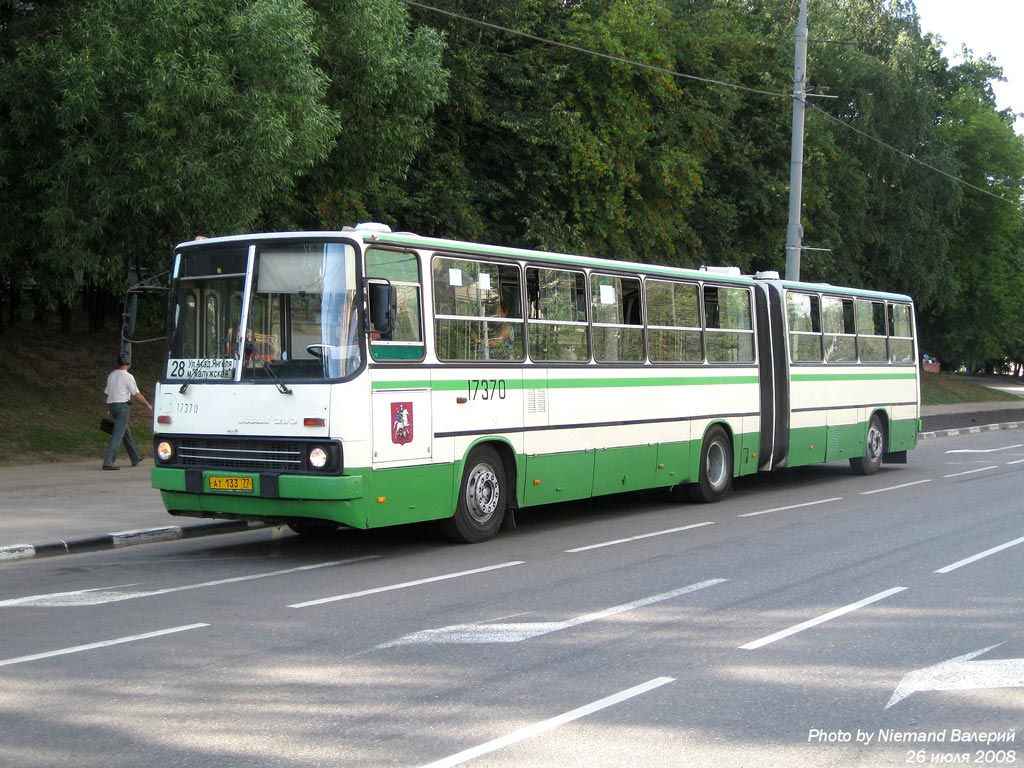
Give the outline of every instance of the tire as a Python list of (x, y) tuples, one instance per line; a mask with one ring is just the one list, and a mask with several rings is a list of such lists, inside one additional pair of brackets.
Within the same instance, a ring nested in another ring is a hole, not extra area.
[(508, 484), (504, 466), (496, 451), (490, 447), (482, 446), (472, 451), (465, 465), (457, 506), (453, 516), (440, 522), (440, 527), (445, 536), (453, 541), (461, 543), (479, 543), (493, 538), (501, 527), (507, 506)]
[(731, 441), (727, 432), (721, 425), (715, 425), (707, 432), (702, 446), (698, 476), (698, 481), (686, 486), (686, 492), (691, 501), (702, 503), (714, 503), (725, 497), (731, 491), (733, 466), (733, 454)]
[(295, 533), (309, 540), (315, 540), (329, 537), (336, 532), (339, 528), (338, 524), (330, 521), (307, 520), (288, 522), (288, 527)]
[(877, 414), (873, 414), (870, 420), (866, 437), (864, 456), (849, 459), (851, 467), (855, 473), (862, 475), (871, 475), (877, 472), (881, 465), (887, 442), (885, 431), (880, 418)]

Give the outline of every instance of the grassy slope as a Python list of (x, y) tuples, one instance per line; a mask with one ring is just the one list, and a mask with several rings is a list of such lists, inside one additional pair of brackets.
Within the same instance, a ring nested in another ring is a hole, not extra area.
[[(101, 461), (108, 439), (97, 427), (103, 408), (103, 392), (106, 376), (114, 366), (117, 343), (116, 331), (93, 335), (78, 333), (65, 337), (49, 332), (44, 339), (32, 339), (23, 326), (18, 333), (0, 337), (0, 463), (6, 464), (88, 458)], [(926, 374), (923, 381), (923, 403), (928, 404), (975, 402), (1018, 398), (981, 386), (960, 376), (941, 374)], [(132, 371), (146, 397), (151, 400), (155, 382), (160, 373), (164, 353), (162, 340), (153, 343), (135, 345)], [(151, 425), (144, 407), (135, 406), (131, 416), (132, 433), (137, 446), (144, 454), (151, 454)]]
[(976, 379), (970, 379), (954, 374), (931, 374), (925, 373), (922, 380), (922, 405), (934, 405), (1002, 401), (1022, 401), (1017, 396), (978, 384)]
[[(0, 335), (0, 460), (5, 464), (94, 457), (100, 463), (110, 437), (97, 429), (104, 402), (103, 391), (107, 374), (115, 367), (118, 338), (115, 331), (94, 335), (76, 333), (66, 337), (50, 332), (45, 338), (33, 339), (22, 326), (17, 334)], [(164, 353), (161, 342), (135, 346), (132, 371), (145, 397), (151, 401), (155, 382)], [(130, 423), (135, 446), (145, 455), (151, 455), (152, 432), (148, 412), (137, 404), (133, 409)]]

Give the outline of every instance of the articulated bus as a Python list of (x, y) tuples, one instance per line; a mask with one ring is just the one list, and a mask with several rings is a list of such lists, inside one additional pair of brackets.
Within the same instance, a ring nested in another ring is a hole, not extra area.
[(489, 540), (515, 509), (626, 491), (661, 489), (705, 503), (721, 500), (739, 475), (844, 459), (860, 474), (875, 473), (882, 462), (904, 463), (920, 429), (920, 387), (913, 303), (909, 296), (781, 280), (776, 272), (744, 277), (731, 268), (682, 269), (423, 237), (367, 223), (335, 232), (275, 233), (201, 239), (180, 244), (174, 255), (166, 367), (156, 389), (153, 484), (172, 515), (254, 520), (287, 525), (303, 535), (434, 520), (456, 542)]

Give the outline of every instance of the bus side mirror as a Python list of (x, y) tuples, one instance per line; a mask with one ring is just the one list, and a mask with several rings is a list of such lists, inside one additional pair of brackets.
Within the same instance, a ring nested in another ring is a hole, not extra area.
[(369, 297), (371, 330), (385, 336), (393, 332), (397, 313), (397, 288), (388, 283), (371, 282), (369, 286)]

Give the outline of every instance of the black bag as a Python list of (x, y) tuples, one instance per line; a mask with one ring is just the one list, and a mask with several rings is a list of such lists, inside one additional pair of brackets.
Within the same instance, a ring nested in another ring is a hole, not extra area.
[(100, 420), (99, 425), (100, 430), (108, 434), (112, 435), (114, 428), (114, 421), (106, 417), (102, 417)]

